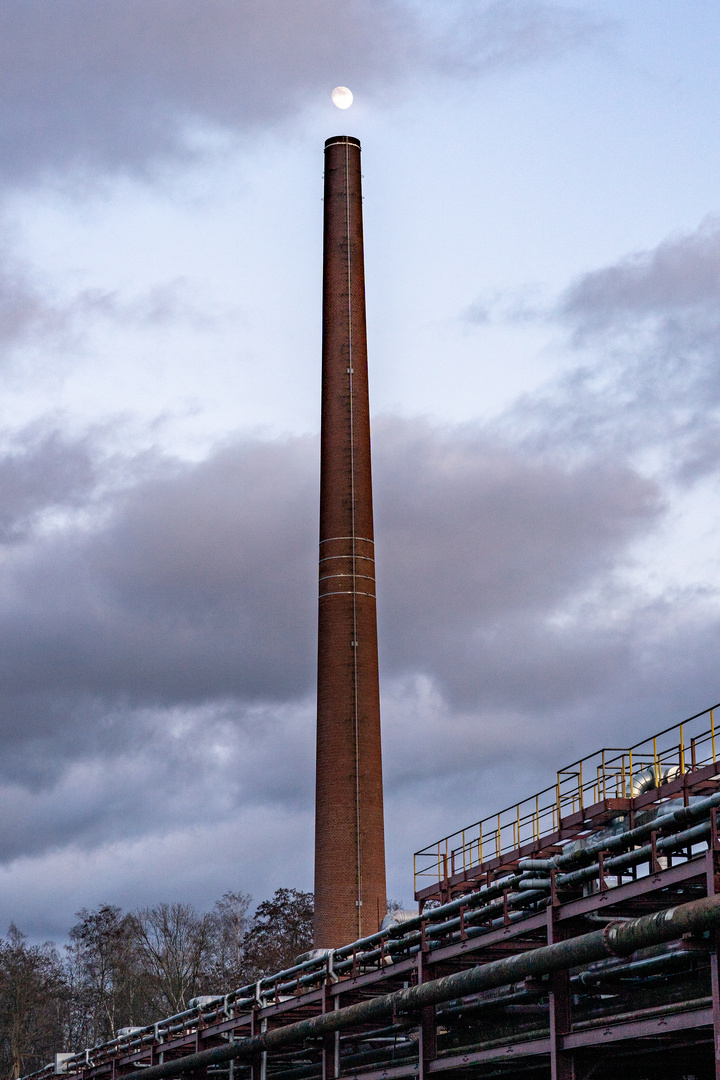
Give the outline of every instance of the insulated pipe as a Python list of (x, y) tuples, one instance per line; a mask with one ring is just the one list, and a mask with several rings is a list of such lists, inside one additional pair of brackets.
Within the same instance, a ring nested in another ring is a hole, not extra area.
[(571, 978), (571, 985), (580, 987), (586, 990), (591, 990), (606, 983), (629, 978), (673, 974), (675, 969), (684, 966), (696, 959), (707, 956), (707, 950), (697, 949), (676, 949), (659, 956), (645, 958), (624, 964), (620, 963), (615, 966), (611, 960), (607, 968), (600, 967), (579, 973)]
[[(189, 1010), (147, 1028), (126, 1040), (116, 1040), (95, 1049), (131, 1050), (152, 1040), (156, 1028), (162, 1034), (168, 1036), (187, 1029), (187, 1024), (181, 1021), (197, 1016), (198, 1010)], [(266, 980), (279, 995), (284, 991), (293, 992), (300, 986), (309, 986), (317, 983), (318, 971), (311, 971), (293, 979), (289, 978), (293, 973), (313, 967), (318, 961), (306, 961), (301, 965), (288, 969), (269, 979), (260, 981), (260, 987)], [(476, 920), (485, 921), (492, 916), (503, 912), (504, 902), (496, 902), (468, 912), (465, 919), (466, 932), (473, 936), (481, 932), (469, 924)], [(406, 955), (411, 955), (419, 949), (421, 933), (413, 933), (406, 938), (388, 943), (385, 953), (401, 952)], [(435, 926), (428, 927), (426, 933), (445, 937), (450, 931), (460, 931), (460, 921), (458, 917)], [(234, 1000), (235, 1007), (250, 1008), (257, 999), (246, 995), (249, 988), (242, 988), (227, 997)], [(535, 894), (510, 894), (506, 900), (511, 907), (521, 900), (525, 904), (544, 897), (545, 893), (539, 892)], [(360, 963), (370, 963), (380, 958), (381, 950), (376, 948), (368, 952), (357, 952), (356, 961)], [(342, 972), (350, 970), (353, 965), (353, 958), (335, 964), (334, 970)], [(376, 934), (366, 941), (380, 940), (384, 934)], [(78, 1064), (84, 1064), (84, 1054), (77, 1055)], [(42, 1069), (24, 1079), (44, 1074)], [(457, 901), (444, 907), (457, 909)], [(278, 977), (289, 979), (286, 983), (278, 983)], [(205, 1017), (216, 1010), (202, 1011)], [(496, 886), (491, 886), (490, 891), (497, 892)], [(335, 954), (347, 951), (348, 946)], [(433, 909), (434, 915), (442, 909)], [(513, 913), (514, 920), (520, 913)]]
[[(464, 925), (474, 936), (481, 931), (471, 926), (474, 922), (486, 920), (503, 912), (505, 903), (510, 907), (544, 899), (551, 885), (548, 879), (512, 875), (427, 913), (435, 918), (465, 908)], [(421, 939), (420, 932), (406, 930), (423, 921), (419, 917), (393, 929), (398, 938), (388, 941), (386, 933), (378, 933), (334, 952), (336, 957), (356, 952), (355, 960), (361, 963), (370, 963), (381, 958), (382, 949), (361, 950), (386, 939), (385, 954), (403, 953), (408, 955), (417, 950)], [(266, 983), (279, 993), (316, 983), (318, 976), (318, 960), (308, 960), (259, 983), (260, 988)], [(663, 838), (656, 843), (657, 850), (670, 849), (684, 841), (699, 839), (709, 831), (709, 822), (704, 822), (683, 833)], [(651, 854), (651, 845), (605, 861), (604, 869), (610, 871), (648, 858)], [(446, 937), (460, 929), (460, 916), (437, 923), (429, 923), (425, 930), (426, 937)], [(579, 883), (597, 876), (600, 867), (596, 864), (557, 878), (557, 886)], [(166, 1034), (184, 1030), (183, 1020), (197, 1014), (199, 1010), (188, 1010), (156, 1025)], [(245, 987), (219, 1001), (233, 999), (236, 1006), (250, 1006), (255, 999), (247, 995), (253, 987)], [(153, 1032), (151, 1027), (122, 1043), (128, 1049), (142, 1045)], [(521, 889), (521, 893), (510, 893), (504, 901), (487, 903), (478, 909), (475, 905), (507, 890), (509, 885)], [(354, 961), (351, 957), (334, 963), (334, 970), (342, 973), (350, 969)], [(676, 814), (667, 814), (665, 824), (672, 824)], [(702, 802), (716, 805), (714, 796)], [(630, 834), (622, 834), (614, 839), (624, 839)], [(120, 1039), (106, 1045), (116, 1047)], [(280, 983), (279, 978), (288, 979), (287, 983)], [(633, 836), (642, 830), (632, 830)], [(215, 1011), (204, 1009), (202, 1014)], [(542, 860), (532, 860), (535, 865)]]
[[(597, 853), (629, 845), (657, 831), (701, 817), (720, 804), (720, 792), (690, 805), (661, 815), (649, 823), (594, 843), (581, 850), (549, 859), (523, 859), (518, 866), (526, 873), (509, 875), (402, 924), (368, 936), (334, 951), (334, 970), (342, 972), (352, 968), (354, 953), (356, 962), (367, 963), (380, 957), (381, 949), (372, 947), (385, 942), (385, 952), (411, 954), (421, 939), (420, 928), (424, 921), (426, 937), (445, 936), (459, 930), (460, 918), (448, 918), (463, 909), (466, 928), (476, 921), (484, 921), (502, 911), (503, 906), (486, 902), (510, 889), (520, 889), (525, 894), (509, 893), (507, 903), (511, 908), (521, 901), (526, 904), (546, 896), (551, 884), (548, 879), (527, 877), (527, 870), (546, 870), (572, 865)], [(217, 999), (236, 1008), (252, 1006), (258, 986), (280, 992), (315, 983), (325, 972), (325, 957), (308, 960)], [(205, 1006), (184, 1012), (147, 1027), (130, 1038), (113, 1040), (98, 1049), (135, 1048), (154, 1036), (158, 1029), (166, 1035), (184, 1029), (186, 1020), (201, 1014), (206, 1017), (216, 1011)], [(690, 839), (700, 839), (710, 830), (708, 821), (686, 832), (659, 839), (655, 849), (661, 852)], [(605, 861), (603, 869), (607, 872), (630, 864), (627, 860), (642, 861), (651, 855), (651, 845)], [(599, 864), (558, 876), (557, 884), (562, 887), (598, 877)], [(39, 1070), (31, 1076), (41, 1076), (44, 1070)], [(472, 929), (472, 937), (480, 931)]]
[[(512, 908), (544, 899), (551, 886), (549, 879), (525, 877), (521, 875), (513, 875), (433, 911), (435, 917), (441, 911), (446, 914), (465, 907), (464, 923), (467, 928), (477, 921), (483, 922), (503, 912), (505, 904)], [(655, 849), (660, 852), (698, 841), (706, 836), (710, 828), (709, 822), (702, 822), (688, 830), (658, 839)], [(385, 942), (384, 954), (406, 953), (421, 942), (421, 932), (410, 929), (422, 921), (418, 918), (403, 924), (405, 932), (399, 939)], [(607, 873), (645, 861), (652, 856), (652, 845), (646, 845), (605, 861), (604, 869)], [(595, 864), (557, 877), (556, 884), (560, 888), (594, 879), (599, 874), (599, 865)], [(425, 927), (425, 938), (445, 937), (460, 929), (460, 916), (437, 923), (431, 923)], [(381, 958), (383, 950), (378, 947), (362, 952), (357, 947), (381, 941), (385, 935), (377, 934), (363, 942), (358, 942), (352, 948), (356, 953), (356, 962), (370, 963)], [(487, 903), (478, 909), (478, 903), (507, 891), (508, 886), (518, 888), (519, 892), (509, 893), (505, 900)], [(341, 973), (352, 967), (354, 960), (350, 958), (343, 961), (335, 961), (334, 970)], [(315, 980), (313, 974), (300, 978), (299, 983), (304, 985)], [(677, 819), (675, 813), (662, 816), (671, 824)], [(644, 825), (641, 829), (633, 830), (632, 835), (649, 832)], [(335, 952), (336, 957), (350, 950), (349, 946)], [(294, 980), (286, 985), (288, 989), (294, 988), (298, 983)], [(627, 838), (630, 833), (621, 835), (620, 839)]]
[[(656, 841), (655, 848), (657, 852), (671, 851), (679, 847), (687, 847), (706, 838), (710, 830), (710, 822), (703, 822), (684, 831), (660, 838)], [(611, 876), (615, 871), (647, 861), (652, 857), (652, 844), (648, 844), (603, 861), (603, 872)], [(600, 864), (596, 863), (556, 877), (556, 887), (561, 888), (583, 883), (598, 877)], [(519, 888), (533, 890), (543, 889), (547, 891), (550, 887), (550, 879), (526, 878), (520, 881)]]
[(624, 922), (610, 924), (604, 929), (525, 952), (388, 994), (364, 1000), (354, 1004), (232, 1043), (191, 1054), (185, 1057), (125, 1074), (122, 1080), (161, 1080), (226, 1062), (281, 1048), (305, 1040), (402, 1013), (418, 1013), (422, 1008), (523, 980), (594, 962), (608, 956), (626, 957), (639, 949), (679, 938), (686, 934), (713, 930), (720, 926), (720, 896), (711, 896)]
[[(426, 935), (432, 936), (445, 933), (447, 927), (456, 928), (460, 925), (459, 918), (448, 921), (448, 917), (466, 909), (466, 922), (474, 909), (495, 897), (501, 897), (506, 890), (517, 887), (523, 875), (514, 874), (502, 878), (437, 908), (430, 909), (422, 915), (384, 931), (379, 931), (333, 950), (333, 970), (342, 971), (352, 966), (354, 955), (356, 962), (366, 962), (371, 954), (366, 951), (386, 940), (388, 944), (386, 951), (400, 951), (419, 941), (422, 924), (426, 923)], [(235, 1004), (252, 1004), (257, 987), (281, 991), (287, 987), (295, 987), (298, 983), (305, 985), (319, 974), (324, 974), (326, 969), (325, 956), (300, 963), (225, 995), (222, 1000)], [(198, 1013), (197, 1008), (178, 1015), (184, 1018)], [(487, 910), (484, 906), (476, 916), (486, 916)], [(169, 1021), (160, 1022), (161, 1027)], [(373, 950), (378, 956), (380, 950)]]
[(612, 836), (593, 841), (579, 851), (558, 855), (548, 859), (527, 858), (519, 860), (518, 867), (521, 871), (559, 869), (587, 859), (600, 852), (607, 852), (633, 844), (650, 836), (653, 831), (663, 831), (675, 825), (681, 825), (709, 814), (714, 807), (720, 806), (720, 791), (687, 807), (681, 807), (665, 814), (660, 814), (651, 821), (635, 828)]
[[(606, 983), (637, 976), (672, 975), (676, 969), (696, 959), (707, 956), (707, 949), (689, 949), (671, 946), (669, 951), (661, 955), (628, 962), (612, 959), (599, 963), (571, 978), (571, 987), (590, 993)], [(481, 999), (474, 998), (462, 1004), (439, 1007), (437, 1014), (438, 1022), (446, 1025), (460, 1019), (503, 1009), (508, 1006), (535, 1003), (542, 997), (542, 989), (515, 990), (493, 997)], [(414, 1025), (414, 1019), (406, 1018), (398, 1023), (372, 1031), (364, 1031), (345, 1037), (370, 1042), (377, 1040), (379, 1036), (399, 1036)], [(360, 1053), (351, 1051), (342, 1056), (342, 1072), (353, 1067), (386, 1058), (386, 1051), (373, 1050)], [(321, 1075), (320, 1064), (300, 1067), (283, 1073), (283, 1080), (300, 1080)], [(392, 1058), (397, 1058), (399, 1054), (417, 1052), (417, 1042), (413, 1040), (407, 1048), (396, 1045)]]
[[(360, 956), (363, 950), (389, 939), (415, 940), (412, 934), (426, 924), (426, 935), (434, 936), (443, 925), (455, 927), (459, 922), (448, 922), (448, 917), (465, 909), (467, 922), (472, 910), (492, 898), (501, 897), (506, 890), (517, 888), (526, 874), (515, 872), (436, 908), (428, 909), (424, 914), (388, 930), (371, 935), (334, 950), (334, 958)], [(659, 816), (651, 822), (620, 834), (590, 844), (580, 851), (557, 856), (550, 859), (522, 859), (519, 863), (519, 871), (536, 870), (547, 870), (569, 866), (587, 859), (601, 851), (610, 851), (630, 845), (651, 835), (652, 831), (663, 831), (675, 824), (682, 824), (708, 814), (712, 808), (720, 806), (720, 792), (687, 806)], [(311, 967), (316, 961), (309, 961), (280, 973), (280, 978), (293, 975), (299, 970)], [(261, 985), (274, 986), (278, 975), (261, 981)]]

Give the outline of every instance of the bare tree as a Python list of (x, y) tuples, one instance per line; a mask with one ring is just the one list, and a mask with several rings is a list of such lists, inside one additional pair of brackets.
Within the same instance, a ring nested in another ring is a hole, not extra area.
[(5, 1076), (16, 1078), (42, 1065), (62, 1041), (62, 1016), (66, 992), (61, 963), (55, 946), (49, 942), (39, 946), (28, 946), (26, 937), (11, 923), (6, 940), (0, 941), (0, 1044)]
[(77, 913), (78, 921), (69, 932), (70, 943), (66, 947), (66, 965), (68, 982), (72, 987), (72, 1006), (69, 1017), (71, 1045), (90, 1046), (114, 1037), (118, 1027), (138, 1023), (148, 1010), (148, 989), (142, 977), (132, 918), (113, 905), (103, 905), (92, 911), (83, 909)]
[(190, 904), (164, 903), (128, 914), (108, 903), (94, 910), (81, 909), (71, 930), (62, 962), (53, 943), (31, 946), (17, 928), (11, 925), (6, 939), (0, 938), (0, 1080), (17, 1078), (45, 1063), (59, 1050), (77, 1051), (114, 1037), (119, 1027), (145, 1024), (185, 1009), (192, 998), (203, 993), (224, 993), (292, 964), (296, 956), (312, 946), (313, 894), (281, 887), (250, 916), (251, 896), (241, 892), (226, 892), (209, 913), (200, 913)]
[(245, 936), (251, 924), (251, 920), (248, 913), (252, 900), (251, 895), (241, 892), (226, 892), (221, 899), (217, 901), (211, 915), (213, 931), (213, 955), (209, 973), (210, 981), (214, 992), (225, 992), (243, 985), (251, 976), (245, 955), (244, 942)]
[(154, 907), (142, 909), (131, 916), (134, 934), (143, 971), (153, 991), (155, 1006), (161, 1012), (177, 1013), (186, 1009), (190, 999), (207, 989), (208, 970), (212, 959), (213, 933), (213, 920), (211, 915), (198, 913), (191, 904), (163, 903)]

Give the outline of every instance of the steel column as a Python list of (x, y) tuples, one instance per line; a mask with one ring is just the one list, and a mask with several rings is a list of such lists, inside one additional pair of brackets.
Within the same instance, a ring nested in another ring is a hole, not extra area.
[[(339, 1032), (324, 1034), (322, 1040), (322, 1070), (321, 1074), (322, 1080), (335, 1080), (339, 1075)], [(339, 995), (332, 997), (329, 993), (330, 986), (327, 982), (323, 987), (322, 1006), (322, 1012), (339, 1009), (340, 1005)]]
[[(420, 1009), (418, 1080), (424, 1080), (428, 1074), (430, 1064), (437, 1058), (437, 1018), (435, 1005), (429, 1005)], [(425, 949), (418, 954), (417, 975), (418, 984), (422, 984), (424, 979), (427, 953)]]
[[(569, 970), (565, 969), (550, 974), (549, 1012), (551, 1060), (551, 1080), (575, 1080), (574, 1054), (564, 1049), (564, 1037), (571, 1032), (571, 1003)], [(557, 922), (557, 904), (551, 904), (547, 910), (547, 937), (549, 946), (563, 940), (565, 927)]]
[[(710, 962), (713, 1026), (714, 1064), (716, 1080), (720, 1080), (720, 934), (717, 929), (713, 929), (712, 935), (714, 946), (710, 953)], [(711, 813), (711, 825), (710, 846), (706, 857), (707, 895), (712, 896), (720, 895), (720, 853), (718, 841), (717, 810), (713, 809)]]

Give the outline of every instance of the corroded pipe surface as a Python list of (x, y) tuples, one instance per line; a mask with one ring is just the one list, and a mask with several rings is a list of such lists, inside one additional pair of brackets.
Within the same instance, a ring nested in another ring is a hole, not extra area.
[(389, 1016), (417, 1012), (424, 1007), (573, 967), (591, 963), (609, 956), (625, 957), (640, 949), (679, 938), (688, 933), (699, 933), (720, 927), (720, 896), (711, 896), (631, 920), (609, 924), (604, 929), (478, 966), (390, 994), (377, 996), (338, 1010), (321, 1014), (223, 1047), (218, 1047), (126, 1074), (122, 1080), (161, 1080), (221, 1063), (294, 1044), (308, 1038), (331, 1033)]

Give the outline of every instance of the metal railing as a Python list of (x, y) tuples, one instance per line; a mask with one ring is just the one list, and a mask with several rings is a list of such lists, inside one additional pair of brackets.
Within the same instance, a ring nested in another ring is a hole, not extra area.
[(720, 708), (720, 703), (627, 748), (604, 748), (559, 770), (554, 784), (531, 796), (442, 839), (414, 854), (415, 893), (434, 883), (441, 883), (458, 874), (469, 871), (558, 832), (562, 820), (611, 799), (631, 799), (680, 776), (717, 762), (716, 747), (720, 750), (720, 730), (716, 731), (715, 711)]

